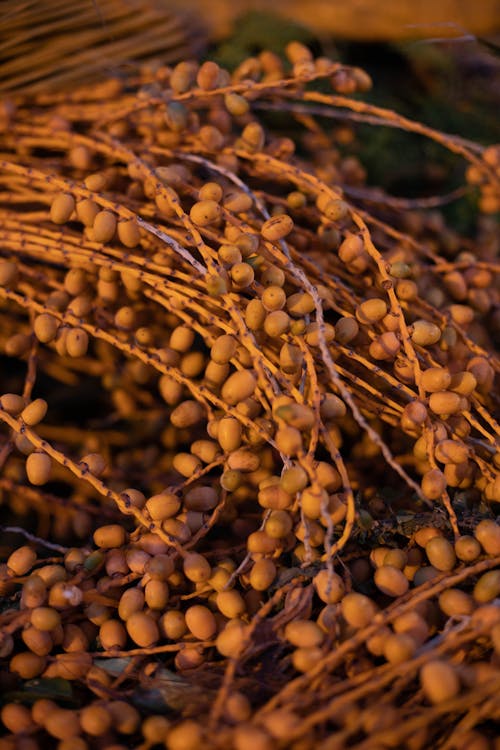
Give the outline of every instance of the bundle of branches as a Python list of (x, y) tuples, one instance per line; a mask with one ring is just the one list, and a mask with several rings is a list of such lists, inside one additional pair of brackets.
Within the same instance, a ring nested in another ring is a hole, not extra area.
[[(494, 518), (500, 495), (496, 378), (500, 365), (492, 340), (499, 327), (498, 240), (494, 218), (499, 203), (500, 149), (464, 142), (362, 101), (371, 79), (361, 70), (313, 56), (302, 44), (289, 44), (287, 65), (270, 52), (247, 60), (231, 75), (213, 63), (182, 63), (128, 81), (2, 102), (0, 276), (2, 369), (0, 483), (6, 516), (0, 623), (5, 736), (1, 747), (40, 746), (52, 736), (65, 747), (149, 747), (165, 743), (167, 748), (425, 748), (490, 747), (500, 708), (500, 528)], [(330, 121), (341, 114), (431, 138), (466, 161), (465, 190), (477, 194), (482, 213), (475, 238), (460, 237), (442, 218), (439, 198), (396, 200), (366, 187), (364, 169), (354, 155), (341, 155), (350, 139), (345, 126), (332, 131)], [(276, 109), (296, 124), (294, 140), (264, 125)]]
[(0, 26), (3, 38), (0, 44), (0, 90), (28, 93), (40, 93), (57, 88), (93, 83), (113, 75), (129, 75), (142, 65), (155, 61), (160, 57), (164, 63), (172, 63), (201, 53), (205, 43), (205, 35), (194, 15), (168, 9), (167, 4), (158, 0), (141, 1), (137, 0), (85, 0), (72, 5), (60, 0), (27, 0), (23, 2), (7, 0), (2, 3)]

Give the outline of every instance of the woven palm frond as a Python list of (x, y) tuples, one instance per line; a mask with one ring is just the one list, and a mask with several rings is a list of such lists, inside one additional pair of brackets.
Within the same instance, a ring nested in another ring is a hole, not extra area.
[(83, 0), (77, 3), (68, 3), (62, 0), (7, 0), (0, 3), (0, 91), (35, 93), (52, 88), (93, 82), (126, 69), (128, 74), (136, 66), (155, 59), (167, 64), (200, 54), (204, 46), (205, 38), (201, 25), (181, 12), (169, 10), (168, 0)]

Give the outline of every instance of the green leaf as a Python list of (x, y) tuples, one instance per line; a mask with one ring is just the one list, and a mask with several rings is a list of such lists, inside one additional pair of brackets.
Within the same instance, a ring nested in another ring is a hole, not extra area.
[(228, 41), (224, 42), (214, 53), (213, 58), (222, 66), (233, 69), (249, 56), (257, 54), (264, 49), (268, 49), (284, 57), (284, 50), (289, 41), (296, 40), (306, 44), (313, 41), (314, 37), (311, 31), (299, 24), (269, 12), (250, 11), (237, 19), (235, 23), (234, 32)]
[(18, 701), (30, 704), (42, 698), (52, 700), (57, 703), (76, 704), (72, 686), (70, 682), (62, 678), (38, 678), (24, 682), (23, 690), (12, 691), (2, 696), (6, 701)]

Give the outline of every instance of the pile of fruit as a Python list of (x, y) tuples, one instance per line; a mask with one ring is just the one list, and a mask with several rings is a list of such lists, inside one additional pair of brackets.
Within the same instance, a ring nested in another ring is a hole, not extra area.
[[(52, 93), (28, 94), (0, 102), (0, 347), (2, 351), (0, 485), (3, 518), (0, 629), (2, 750), (33, 750), (57, 742), (57, 750), (149, 748), (259, 750), (381, 750), (385, 748), (499, 749), (494, 728), (500, 717), (500, 465), (498, 406), (500, 304), (500, 243), (495, 215), (500, 206), (500, 146), (482, 146), (445, 134), (363, 101), (372, 81), (364, 71), (319, 57), (297, 42), (288, 44), (286, 63), (270, 51), (245, 60), (232, 74), (211, 62), (144, 67), (138, 76)], [(350, 150), (358, 119), (432, 139), (464, 161), (464, 190), (478, 199), (476, 235), (462, 237), (444, 220), (439, 196), (404, 201), (367, 186), (364, 166)]]

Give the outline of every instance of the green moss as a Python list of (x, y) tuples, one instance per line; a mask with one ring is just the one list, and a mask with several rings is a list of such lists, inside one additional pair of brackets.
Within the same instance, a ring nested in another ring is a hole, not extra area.
[(273, 51), (284, 58), (284, 50), (289, 41), (296, 40), (306, 44), (315, 44), (314, 36), (312, 32), (301, 25), (272, 13), (252, 11), (239, 17), (236, 22), (234, 32), (229, 39), (224, 42), (216, 49), (211, 57), (221, 65), (231, 70), (235, 68), (247, 57), (257, 54), (265, 48)]

